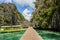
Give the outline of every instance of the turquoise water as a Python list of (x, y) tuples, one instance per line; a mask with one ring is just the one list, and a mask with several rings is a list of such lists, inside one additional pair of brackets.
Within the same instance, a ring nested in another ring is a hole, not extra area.
[(43, 31), (36, 31), (40, 34), (38, 35), (41, 35), (44, 40), (60, 40), (60, 33), (56, 32), (46, 31), (41, 30)]
[[(41, 37), (45, 40), (60, 40), (60, 34), (56, 32), (46, 31), (41, 30), (37, 30), (37, 32), (38, 32), (40, 36), (43, 36)], [(25, 31), (21, 31), (19, 32), (15, 32), (5, 33), (1, 33), (0, 31), (0, 40), (19, 40)]]

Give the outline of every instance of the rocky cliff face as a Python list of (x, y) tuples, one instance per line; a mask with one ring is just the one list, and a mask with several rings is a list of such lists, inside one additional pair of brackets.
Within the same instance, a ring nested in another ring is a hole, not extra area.
[(25, 20), (23, 16), (21, 16), (23, 15), (19, 13), (15, 5), (13, 4), (0, 4), (0, 25), (16, 25), (20, 24)]
[(60, 10), (59, 12), (60, 8), (60, 0), (37, 0), (35, 3), (36, 10), (35, 11), (33, 14), (33, 16), (32, 20), (35, 26), (38, 27), (46, 28), (46, 29), (48, 28), (51, 29), (49, 28), (54, 29), (58, 30), (56, 29), (60, 30)]

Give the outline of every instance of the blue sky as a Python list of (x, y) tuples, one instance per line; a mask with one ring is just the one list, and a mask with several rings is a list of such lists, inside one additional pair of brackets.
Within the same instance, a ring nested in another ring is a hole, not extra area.
[(21, 12), (23, 16), (24, 16), (26, 20), (30, 21), (32, 12), (36, 9), (35, 8), (34, 2), (37, 0), (0, 0), (0, 4), (3, 3), (10, 3), (15, 4), (19, 12)]

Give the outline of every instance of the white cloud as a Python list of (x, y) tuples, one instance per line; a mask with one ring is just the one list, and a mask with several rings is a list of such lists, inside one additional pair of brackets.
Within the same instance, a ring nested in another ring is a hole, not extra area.
[(12, 0), (5, 0), (4, 3), (12, 3)]
[[(34, 2), (37, 0), (0, 0), (1, 3), (12, 3), (15, 2), (21, 5), (21, 6), (25, 6), (25, 5), (29, 6), (34, 9), (35, 9), (35, 7)], [(25, 9), (25, 11), (24, 9), (22, 13), (26, 20), (27, 19), (29, 22), (31, 18), (31, 14), (28, 12), (31, 12), (31, 10)], [(12, 2), (12, 1), (13, 1), (14, 2)]]
[[(35, 9), (35, 7), (34, 2), (37, 0), (15, 0), (13, 1), (21, 5), (22, 6), (23, 6), (27, 5), (34, 9)], [(27, 9), (25, 9), (22, 13), (26, 20), (27, 19), (29, 22), (31, 18), (31, 14), (29, 12), (31, 11)]]
[(12, 0), (15, 2), (23, 6), (26, 5), (31, 6), (29, 7), (35, 8), (34, 2), (37, 0)]
[(26, 18), (24, 19), (27, 19), (29, 22), (31, 18), (31, 14), (28, 13), (31, 12), (27, 9), (25, 9), (22, 14), (24, 14), (22, 15)]

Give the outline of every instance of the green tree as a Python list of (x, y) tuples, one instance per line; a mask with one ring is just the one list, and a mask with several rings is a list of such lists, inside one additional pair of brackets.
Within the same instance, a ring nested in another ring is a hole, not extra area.
[[(36, 10), (35, 11), (34, 13), (33, 11), (33, 16), (32, 21), (36, 22), (35, 24), (35, 26), (37, 22), (40, 28), (41, 27), (44, 28), (44, 27), (47, 28), (45, 27), (49, 28), (60, 29), (60, 10), (59, 12), (60, 8), (60, 0), (37, 0), (35, 3)], [(40, 22), (38, 22), (38, 21), (39, 21)]]
[(18, 25), (23, 24), (21, 23), (25, 20), (22, 14), (18, 12), (18, 11), (15, 5), (13, 4), (0, 4), (0, 25)]

